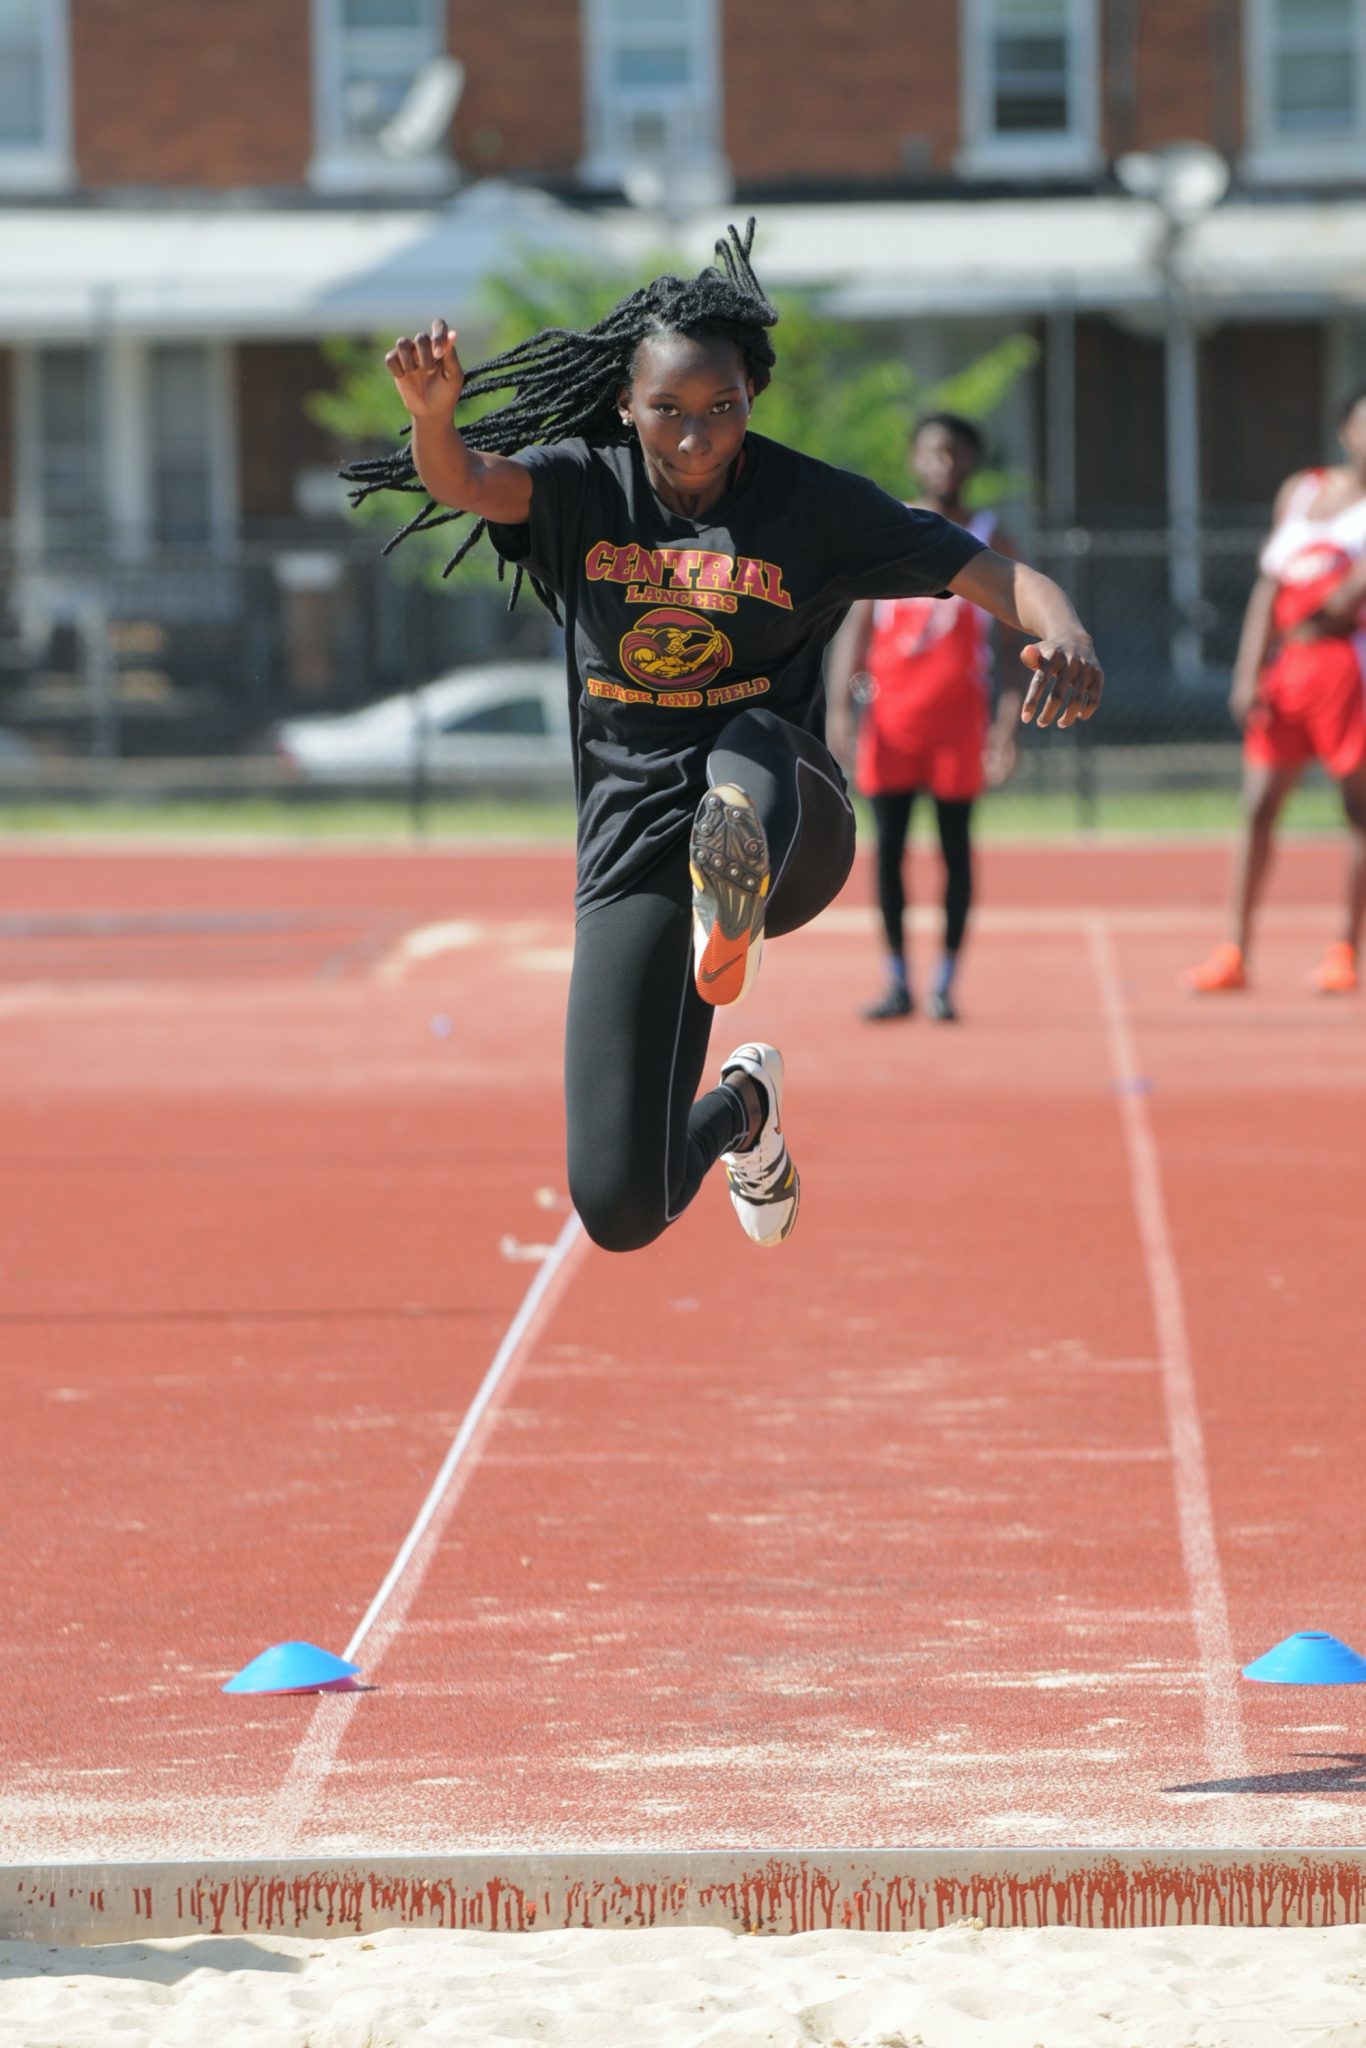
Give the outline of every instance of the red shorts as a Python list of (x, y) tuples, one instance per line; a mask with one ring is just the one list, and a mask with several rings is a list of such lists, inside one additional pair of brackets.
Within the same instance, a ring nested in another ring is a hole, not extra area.
[(985, 724), (975, 721), (924, 733), (912, 742), (890, 739), (879, 731), (873, 719), (865, 718), (859, 734), (856, 781), (860, 793), (870, 796), (925, 790), (946, 801), (966, 801), (981, 796), (985, 785), (983, 758), (986, 736)]
[(1256, 701), (1246, 723), (1244, 758), (1254, 766), (1292, 768), (1317, 758), (1336, 780), (1352, 775), (1366, 760), (1366, 686), (1360, 657), (1353, 640), (1335, 637), (1285, 645), (1262, 672)]

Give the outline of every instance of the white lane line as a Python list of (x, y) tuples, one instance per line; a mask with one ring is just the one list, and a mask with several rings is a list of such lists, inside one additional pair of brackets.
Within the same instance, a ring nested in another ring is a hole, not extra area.
[[(371, 1678), (401, 1629), (477, 1460), (465, 1458), (497, 1394), (507, 1393), (530, 1340), (564, 1289), (576, 1258), (589, 1243), (576, 1214), (571, 1213), (536, 1273), (476, 1393), (427, 1496), (382, 1583), (342, 1654), (347, 1662), (354, 1661), (362, 1644), (375, 1632), (362, 1676)], [(285, 1778), (262, 1823), (261, 1854), (289, 1855), (329, 1774), (363, 1693), (340, 1694), (320, 1698)]]
[(1237, 1698), (1241, 1672), (1233, 1651), (1180, 1278), (1165, 1207), (1158, 1150), (1139, 1073), (1110, 931), (1105, 917), (1095, 914), (1088, 919), (1087, 938), (1105, 1019), (1112, 1067), (1118, 1089), (1134, 1207), (1140, 1231), (1158, 1339), (1181, 1547), (1189, 1588), (1202, 1684), (1205, 1740), (1212, 1777), (1243, 1778), (1248, 1770)]

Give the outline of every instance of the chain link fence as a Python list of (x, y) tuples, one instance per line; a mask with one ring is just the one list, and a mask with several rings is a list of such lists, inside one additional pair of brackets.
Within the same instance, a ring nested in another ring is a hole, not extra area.
[[(338, 785), (314, 786), (280, 759), (275, 743), (281, 721), (345, 712), (473, 665), (554, 660), (559, 638), (541, 608), (529, 601), (509, 618), (500, 590), (459, 581), (434, 587), (380, 556), (373, 533), (301, 543), (296, 535), (264, 535), (229, 552), (167, 551), (131, 560), (104, 546), (36, 558), (0, 538), (0, 796), (10, 806), (38, 796), (336, 794)], [(1098, 718), (1065, 734), (1025, 729), (1008, 800), (1047, 800), (1060, 822), (1095, 828), (1134, 815), (1159, 824), (1194, 792), (1234, 792), (1238, 779), (1238, 740), (1227, 710), (1232, 664), (1261, 534), (1245, 525), (1207, 529), (1184, 548), (1164, 529), (1034, 531), (1026, 554), (1067, 588), (1094, 634), (1107, 672), (1107, 696)], [(477, 788), (480, 768), (463, 777), (449, 757), (435, 779), (456, 790)], [(516, 785), (515, 771), (503, 772), (500, 791)]]
[(1188, 816), (1192, 794), (1232, 794), (1239, 784), (1239, 737), (1227, 707), (1235, 654), (1263, 535), (1260, 528), (1207, 528), (1185, 540), (1164, 529), (1071, 528), (1032, 535), (1029, 559), (1065, 587), (1094, 637), (1107, 677), (1104, 705), (1094, 720), (1063, 733), (1028, 730), (1012, 792), (1069, 794), (1076, 824), (1087, 828), (1132, 817), (1156, 822)]
[(373, 531), (338, 541), (266, 536), (230, 550), (164, 549), (132, 559), (97, 544), (36, 557), (0, 540), (0, 729), (32, 746), (55, 772), (63, 762), (165, 759), (247, 762), (266, 750), (278, 719), (349, 711), (462, 664), (551, 652), (554, 638), (528, 604), (509, 620), (497, 590), (456, 583), (435, 588), (382, 558)]

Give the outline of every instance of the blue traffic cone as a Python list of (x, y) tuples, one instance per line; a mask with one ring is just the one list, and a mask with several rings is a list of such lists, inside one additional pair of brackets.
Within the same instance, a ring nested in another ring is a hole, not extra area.
[(359, 1667), (307, 1642), (287, 1642), (270, 1647), (249, 1663), (223, 1686), (226, 1693), (272, 1693), (276, 1694), (355, 1690)]
[(1291, 1635), (1243, 1669), (1243, 1677), (1260, 1682), (1307, 1685), (1349, 1684), (1366, 1682), (1366, 1659), (1329, 1633), (1310, 1630)]

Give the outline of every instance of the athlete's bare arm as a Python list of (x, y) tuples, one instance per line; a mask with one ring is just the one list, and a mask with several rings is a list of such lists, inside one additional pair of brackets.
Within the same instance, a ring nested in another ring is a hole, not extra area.
[(1328, 594), (1318, 609), (1305, 624), (1311, 633), (1327, 636), (1351, 633), (1366, 599), (1366, 557), (1362, 557)]
[(855, 746), (854, 689), (858, 677), (864, 673), (874, 614), (872, 600), (862, 600), (852, 606), (831, 645), (827, 660), (827, 701), (826, 740), (831, 752), (845, 767), (852, 763)]
[(1240, 727), (1245, 724), (1256, 697), (1261, 670), (1265, 662), (1272, 638), (1272, 612), (1277, 586), (1274, 579), (1260, 574), (1254, 584), (1245, 610), (1234, 667), (1229, 702), (1230, 713)]
[(1067, 728), (1079, 718), (1090, 719), (1099, 703), (1104, 679), (1091, 639), (1062, 588), (1038, 571), (987, 548), (976, 554), (949, 582), (948, 588), (989, 612), (1007, 626), (1030, 636), (1032, 644), (1025, 647), (1021, 658), (1034, 672), (1020, 712), (1022, 721)]
[(1362, 557), (1328, 595), (1310, 622), (1328, 635), (1350, 632), (1366, 599), (1366, 557)]
[(520, 524), (530, 516), (532, 477), (527, 467), (509, 458), (470, 449), (454, 425), (454, 411), (464, 382), (456, 348), (456, 332), (438, 317), (426, 334), (399, 338), (384, 359), (403, 403), (412, 418), (412, 451), (417, 474), (436, 502), (503, 524)]
[[(1272, 612), (1277, 586), (1273, 578), (1259, 574), (1252, 587), (1245, 610), (1234, 664), (1229, 703), (1230, 713), (1240, 727), (1244, 725), (1255, 700), (1261, 671), (1269, 654), (1272, 638)], [(1273, 505), (1272, 528), (1278, 525), (1307, 473), (1302, 470), (1287, 477), (1278, 489)]]

